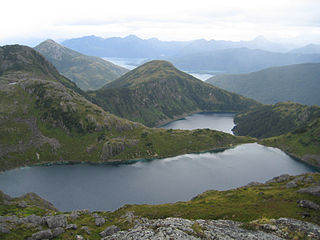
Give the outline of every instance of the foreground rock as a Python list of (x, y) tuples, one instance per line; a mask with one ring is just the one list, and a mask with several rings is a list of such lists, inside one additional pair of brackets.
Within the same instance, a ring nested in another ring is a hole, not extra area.
[(320, 239), (320, 227), (314, 224), (303, 222), (298, 220), (283, 218), (276, 220), (270, 220), (270, 224), (262, 224), (256, 223), (255, 227), (260, 230), (248, 230), (242, 227), (242, 223), (226, 220), (197, 220), (193, 221), (180, 218), (167, 218), (154, 220), (142, 219), (132, 228), (127, 231), (119, 231), (109, 236), (102, 238), (102, 240), (111, 240), (115, 239), (124, 240), (129, 239), (136, 240), (141, 239), (139, 240), (177, 239), (181, 240), (194, 239), (223, 239), (247, 240), (262, 239), (269, 240), (290, 239), (295, 237), (294, 233), (296, 232), (310, 239)]

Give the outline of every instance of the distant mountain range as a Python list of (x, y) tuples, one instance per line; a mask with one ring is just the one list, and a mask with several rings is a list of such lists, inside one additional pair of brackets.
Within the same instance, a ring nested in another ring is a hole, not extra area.
[(57, 43), (52, 40), (46, 40), (35, 47), (34, 49), (40, 53), (56, 67), (60, 73), (67, 77), (71, 80), (77, 84), (77, 86), (83, 90), (93, 90), (97, 89), (101, 87), (107, 83), (114, 80), (129, 71), (129, 70), (97, 57), (88, 56), (75, 51), (61, 45)]
[(202, 39), (190, 41), (161, 41), (155, 38), (145, 40), (132, 35), (123, 38), (115, 37), (106, 39), (94, 36), (90, 36), (62, 41), (62, 45), (85, 54), (103, 57), (136, 58), (145, 58), (149, 60), (156, 59), (168, 60), (181, 70), (199, 72), (210, 72), (240, 73), (256, 71), (269, 67), (312, 62), (320, 62), (319, 45), (313, 45), (298, 49), (293, 50), (286, 46), (281, 44), (271, 42), (260, 36), (250, 41), (241, 41), (237, 42), (218, 40), (208, 40)]
[(304, 64), (300, 64), (269, 68), (256, 72), (245, 74), (240, 74), (218, 75), (206, 80), (213, 85), (224, 89), (233, 92), (249, 97), (266, 104), (272, 104), (285, 101), (291, 101), (303, 104), (311, 105), (315, 104), (320, 105), (320, 97), (319, 93), (320, 85), (320, 63), (308, 63)]
[(171, 63), (164, 61), (154, 60), (143, 65), (129, 72), (118, 79), (108, 84), (100, 90), (88, 92), (95, 100), (95, 102), (106, 110), (118, 116), (135, 121), (140, 122), (148, 126), (153, 127), (184, 115), (201, 111), (226, 111), (235, 112), (249, 109), (250, 107), (260, 105), (254, 101), (218, 88), (197, 79), (190, 75), (176, 69)]

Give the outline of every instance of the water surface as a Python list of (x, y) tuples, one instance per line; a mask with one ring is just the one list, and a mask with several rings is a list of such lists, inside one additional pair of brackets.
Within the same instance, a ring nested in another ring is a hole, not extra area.
[(255, 144), (244, 144), (223, 152), (215, 153), (189, 154), (176, 157), (150, 161), (144, 161), (126, 165), (91, 165), (87, 164), (67, 165), (40, 166), (11, 170), (0, 174), (0, 189), (11, 196), (18, 196), (27, 192), (35, 192), (51, 202), (59, 209), (63, 211), (70, 211), (75, 209), (106, 210), (114, 210), (126, 204), (155, 204), (189, 200), (198, 194), (210, 189), (224, 190), (244, 185), (252, 181), (265, 181), (275, 176), (286, 173), (293, 175), (315, 170), (310, 167), (291, 158), (280, 150)]
[(191, 130), (199, 128), (207, 128), (215, 130), (221, 131), (232, 134), (232, 129), (234, 125), (233, 119), (235, 114), (231, 113), (196, 113), (198, 114), (193, 114), (184, 118), (174, 121), (171, 122), (160, 127), (170, 129), (178, 129)]

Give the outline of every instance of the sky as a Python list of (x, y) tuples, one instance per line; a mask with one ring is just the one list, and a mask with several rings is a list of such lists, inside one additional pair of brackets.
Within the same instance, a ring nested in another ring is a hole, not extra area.
[(0, 25), (0, 45), (18, 43), (33, 46), (42, 41), (48, 39), (59, 41), (66, 39), (91, 35), (103, 37), (122, 37), (132, 34), (144, 39), (155, 37), (161, 40), (190, 40), (203, 38), (207, 39), (240, 41), (238, 40), (250, 40), (260, 35), (272, 41), (281, 42), (290, 42), (300, 45), (312, 43), (320, 43), (320, 0), (197, 0), (162, 0), (158, 1), (148, 0), (70, 0), (57, 0), (53, 1), (41, 0), (2, 0), (1, 4)]

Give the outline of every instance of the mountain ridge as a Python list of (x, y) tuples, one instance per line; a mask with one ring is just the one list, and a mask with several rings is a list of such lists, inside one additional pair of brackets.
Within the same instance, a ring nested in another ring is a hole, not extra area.
[(129, 70), (97, 57), (87, 56), (70, 49), (59, 44), (54, 41), (49, 39), (41, 43), (34, 48), (36, 50), (44, 56), (51, 62), (55, 65), (59, 72), (67, 77), (74, 82), (83, 90), (93, 90), (97, 89), (101, 87), (107, 83), (114, 80), (129, 71)]
[(315, 104), (320, 105), (320, 98), (317, 89), (320, 89), (320, 82), (318, 77), (320, 74), (320, 63), (304, 63), (264, 69), (257, 72), (254, 72), (242, 74), (237, 74), (217, 75), (205, 81), (211, 84), (229, 91), (237, 93), (254, 99), (265, 104), (274, 104), (278, 102), (292, 101), (304, 104), (311, 105)]
[(89, 92), (89, 95), (93, 97), (98, 105), (118, 116), (124, 117), (131, 120), (140, 122), (148, 126), (153, 127), (182, 115), (190, 113), (205, 111), (228, 111), (233, 112), (243, 110), (255, 105), (260, 105), (257, 102), (229, 92), (219, 89), (175, 68), (171, 63), (161, 60), (154, 60), (140, 66), (124, 75), (118, 79), (108, 84), (101, 89)]

